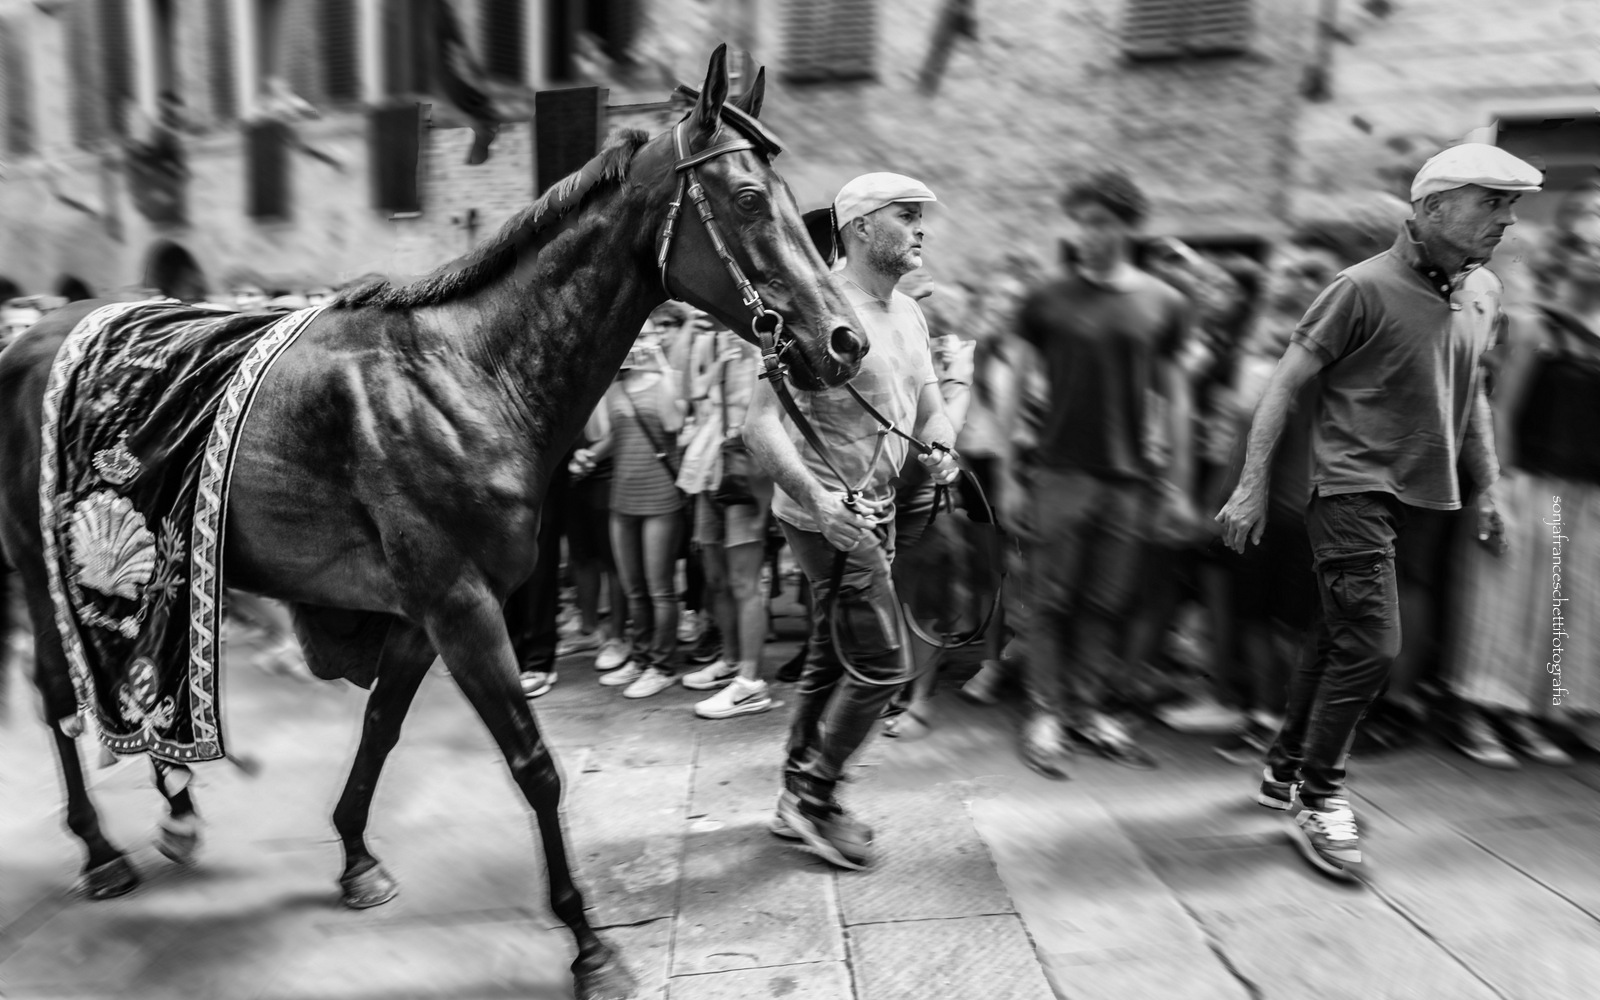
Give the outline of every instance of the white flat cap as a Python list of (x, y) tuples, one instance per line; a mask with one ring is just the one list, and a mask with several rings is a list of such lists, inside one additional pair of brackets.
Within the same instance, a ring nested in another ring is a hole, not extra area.
[(1411, 201), (1415, 202), (1432, 193), (1445, 191), (1469, 185), (1508, 191), (1539, 191), (1542, 185), (1542, 172), (1531, 164), (1498, 147), (1481, 143), (1465, 143), (1443, 150), (1426, 161), (1415, 176), (1411, 189)]
[(841, 229), (854, 219), (871, 213), (897, 202), (937, 202), (932, 191), (919, 181), (903, 175), (889, 172), (873, 172), (856, 177), (841, 188), (834, 201), (836, 224)]

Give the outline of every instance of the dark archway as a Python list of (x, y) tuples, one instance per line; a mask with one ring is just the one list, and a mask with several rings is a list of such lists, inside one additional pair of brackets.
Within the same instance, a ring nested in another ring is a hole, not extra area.
[(24, 294), (21, 288), (14, 282), (8, 278), (0, 277), (0, 304), (13, 298), (19, 297)]
[(174, 298), (190, 302), (204, 300), (207, 294), (207, 283), (203, 272), (190, 253), (181, 246), (170, 241), (162, 240), (153, 244), (147, 258), (144, 284)]
[(88, 299), (93, 297), (93, 292), (85, 282), (75, 276), (65, 275), (58, 280), (54, 293), (70, 302)]

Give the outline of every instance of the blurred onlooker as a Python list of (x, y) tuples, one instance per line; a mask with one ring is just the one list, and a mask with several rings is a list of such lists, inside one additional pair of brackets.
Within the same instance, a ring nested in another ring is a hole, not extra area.
[[(629, 648), (626, 638), (627, 604), (613, 554), (610, 536), (610, 499), (613, 481), (613, 438), (609, 406), (602, 400), (586, 423), (580, 445), (575, 449), (568, 469), (572, 477), (566, 521), (568, 558), (576, 594), (578, 630), (560, 640), (556, 651), (558, 658), (594, 649), (596, 670), (605, 671), (620, 667), (627, 657)], [(610, 614), (602, 621), (600, 615), (601, 592), (605, 592)]]
[(602, 675), (600, 683), (606, 686), (626, 685), (623, 695), (637, 699), (659, 693), (674, 682), (678, 608), (675, 573), (683, 527), (683, 498), (676, 485), (678, 462), (677, 436), (684, 420), (684, 400), (656, 329), (648, 326), (637, 339), (620, 380), (612, 384), (606, 396), (612, 426), (614, 467), (610, 508), (613, 555), (628, 600), (630, 656), (621, 666)]
[(1065, 762), (1071, 751), (1067, 730), (1109, 759), (1135, 767), (1154, 767), (1154, 760), (1106, 710), (1110, 687), (1121, 666), (1119, 651), (1136, 584), (1143, 530), (1175, 535), (1194, 531), (1197, 520), (1190, 493), (1189, 388), (1178, 359), (1187, 342), (1191, 311), (1182, 293), (1132, 264), (1132, 243), (1148, 207), (1141, 190), (1124, 174), (1106, 171), (1068, 189), (1064, 197), (1074, 259), (1067, 276), (1034, 291), (1022, 308), (1018, 330), (1044, 357), (1050, 380), (1049, 403), (1027, 492), (1002, 489), (1011, 523), (1032, 537), (1025, 590), (1028, 691), (1032, 708), (1022, 739), (1023, 760), (1048, 777), (1066, 777)]
[[(1048, 388), (1038, 351), (1015, 333), (1017, 311), (1028, 290), (1024, 279), (1015, 268), (1005, 268), (993, 275), (977, 298), (969, 327), (975, 338), (971, 399), (965, 423), (958, 436), (957, 449), (977, 483), (976, 487), (964, 478), (959, 481), (960, 504), (967, 520), (967, 549), (971, 556), (972, 591), (982, 599), (1001, 587), (1006, 550), (1003, 524), (990, 524), (991, 513), (999, 511), (1001, 485), (1013, 481), (1014, 443), (1029, 401), (1042, 410)], [(993, 703), (1007, 674), (1003, 658), (1007, 644), (1006, 594), (1002, 595), (987, 633), (981, 669), (961, 688), (966, 697), (983, 704)]]
[(772, 492), (771, 481), (756, 471), (743, 450), (742, 431), (759, 368), (759, 350), (726, 329), (713, 331), (708, 340), (715, 353), (704, 378), (706, 403), (700, 425), (687, 450), (678, 482), (695, 507), (694, 544), (705, 578), (705, 599), (721, 643), (721, 654), (700, 669), (684, 675), (682, 684), (693, 691), (722, 689), (694, 707), (701, 718), (720, 719), (766, 711), (774, 704), (760, 674), (761, 653), (768, 632), (767, 604), (761, 581)]
[[(687, 439), (703, 421), (705, 406), (694, 388), (712, 359), (706, 353), (711, 321), (686, 303), (670, 300), (656, 307), (648, 320), (658, 337), (670, 370), (669, 377), (685, 408), (678, 443), (680, 447), (687, 446)], [(693, 547), (694, 510), (692, 504), (685, 504), (677, 558), (684, 563), (684, 587), (677, 627), (677, 641), (681, 644), (694, 644), (689, 655), (693, 662), (706, 663), (715, 658), (720, 641), (713, 618), (704, 614), (706, 593), (704, 574), (698, 552)]]
[(0, 306), (0, 349), (4, 349), (15, 337), (36, 323), (43, 317), (44, 313), (30, 299), (14, 299)]
[(1556, 228), (1538, 275), (1545, 296), (1529, 317), (1510, 326), (1492, 397), (1503, 475), (1495, 487), (1510, 546), (1500, 557), (1482, 548), (1467, 530), (1458, 537), (1460, 584), (1449, 651), (1448, 686), (1459, 701), (1450, 739), (1468, 757), (1491, 766), (1516, 767), (1518, 755), (1547, 764), (1569, 764), (1572, 757), (1549, 737), (1569, 727), (1580, 745), (1600, 751), (1600, 472), (1600, 439), (1594, 434), (1600, 418), (1600, 183), (1598, 179), (1569, 194), (1558, 210)]

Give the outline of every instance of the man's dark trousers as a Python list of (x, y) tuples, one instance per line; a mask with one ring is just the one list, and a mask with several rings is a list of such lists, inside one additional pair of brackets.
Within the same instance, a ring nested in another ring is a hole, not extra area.
[(1382, 691), (1401, 644), (1395, 543), (1407, 520), (1407, 507), (1386, 492), (1364, 492), (1312, 497), (1306, 523), (1313, 550), (1321, 610), (1314, 657), (1304, 657), (1292, 680), (1284, 725), (1267, 759), (1275, 780), (1302, 780), (1301, 802), (1317, 808), (1328, 798), (1343, 795), (1346, 761), (1357, 725), (1368, 708)]

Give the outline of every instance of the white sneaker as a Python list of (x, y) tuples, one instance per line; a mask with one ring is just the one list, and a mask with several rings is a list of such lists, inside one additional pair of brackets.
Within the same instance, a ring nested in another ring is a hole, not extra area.
[(1229, 733), (1244, 722), (1244, 717), (1238, 710), (1222, 705), (1208, 695), (1202, 695), (1190, 701), (1158, 707), (1154, 713), (1159, 720), (1174, 730), (1181, 733), (1218, 735)]
[(738, 678), (711, 697), (696, 704), (694, 709), (697, 716), (708, 719), (723, 719), (745, 714), (754, 714), (769, 710), (773, 703), (769, 695), (767, 683), (760, 680), (748, 681), (742, 678)]
[(677, 629), (677, 637), (680, 643), (693, 643), (698, 641), (704, 628), (703, 614), (693, 611), (683, 611), (680, 617)]
[(632, 699), (644, 698), (657, 694), (673, 685), (675, 678), (673, 674), (657, 667), (651, 667), (643, 670), (635, 680), (624, 689), (623, 696)]
[(627, 641), (614, 638), (605, 641), (601, 646), (594, 662), (595, 669), (599, 671), (607, 671), (616, 669), (624, 665), (628, 659), (632, 648)]
[(599, 684), (603, 686), (615, 686), (628, 685), (638, 679), (644, 671), (637, 661), (629, 659), (620, 667), (605, 674), (599, 678)]
[(729, 684), (738, 674), (738, 666), (719, 659), (700, 669), (684, 675), (682, 679), (683, 686), (692, 690), (711, 690)]
[(556, 657), (564, 657), (591, 650), (598, 649), (602, 644), (602, 636), (598, 629), (587, 633), (578, 631), (565, 636), (559, 640), (555, 652)]
[(1347, 801), (1341, 798), (1328, 798), (1321, 809), (1314, 809), (1302, 803), (1293, 815), (1294, 822), (1288, 827), (1291, 837), (1306, 859), (1314, 866), (1330, 876), (1347, 880), (1362, 879), (1366, 873), (1360, 848), (1359, 835), (1355, 819)]

